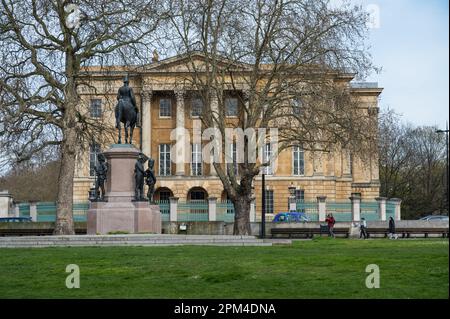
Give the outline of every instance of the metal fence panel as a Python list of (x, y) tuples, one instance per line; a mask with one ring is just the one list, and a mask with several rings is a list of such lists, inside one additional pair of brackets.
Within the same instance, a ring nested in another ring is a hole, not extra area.
[(378, 202), (374, 201), (362, 201), (361, 204), (361, 218), (363, 218), (367, 221), (379, 221), (380, 219), (379, 206)]
[(56, 219), (56, 203), (54, 202), (38, 202), (37, 204), (36, 202), (37, 220), (39, 222), (54, 222)]
[(386, 217), (388, 221), (390, 216), (391, 217), (394, 219), (395, 219), (395, 204), (392, 202), (387, 201), (386, 206)]
[(18, 204), (19, 208), (19, 217), (30, 217), (30, 204), (28, 203), (20, 203)]
[(318, 221), (319, 219), (318, 205), (317, 201), (297, 201), (296, 205), (297, 211), (297, 212), (301, 212), (304, 213), (308, 217), (309, 221)]
[(73, 211), (74, 221), (77, 222), (86, 222), (87, 220), (87, 212), (89, 209), (89, 202), (83, 202), (74, 202), (73, 207)]
[(155, 202), (157, 203), (155, 204), (159, 205), (161, 214), (161, 220), (164, 221), (169, 221), (170, 219), (170, 201), (168, 200), (160, 200)]
[(178, 221), (186, 222), (193, 221), (209, 221), (209, 209), (207, 200), (192, 200), (190, 201), (182, 202), (178, 202), (177, 211), (178, 209), (177, 216)]
[(338, 201), (336, 202), (327, 202), (326, 205), (326, 213), (332, 213), (334, 217), (337, 222), (347, 222), (352, 220), (352, 208), (351, 201)]
[(227, 201), (219, 201), (217, 202), (216, 211), (216, 215), (217, 221), (232, 222), (234, 222), (235, 215), (235, 211), (234, 204), (229, 200), (225, 200)]

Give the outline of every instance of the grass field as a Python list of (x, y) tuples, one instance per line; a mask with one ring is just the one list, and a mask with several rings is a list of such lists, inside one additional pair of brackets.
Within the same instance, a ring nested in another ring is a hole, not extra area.
[[(310, 241), (299, 241), (290, 246), (254, 247), (177, 246), (171, 247), (136, 247), (0, 249), (0, 298), (448, 298), (449, 270), (448, 256), (449, 252), (448, 240), (438, 239), (389, 241), (383, 239), (362, 241), (358, 240), (318, 238)], [(80, 289), (66, 289), (65, 282), (67, 274), (65, 270), (67, 264), (77, 264), (80, 268)], [(380, 289), (367, 289), (364, 282), (369, 274), (364, 270), (368, 264), (377, 264), (380, 269)]]

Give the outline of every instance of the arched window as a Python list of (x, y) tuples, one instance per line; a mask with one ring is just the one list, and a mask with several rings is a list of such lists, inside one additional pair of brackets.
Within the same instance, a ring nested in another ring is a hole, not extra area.
[(187, 199), (192, 201), (197, 200), (205, 200), (208, 198), (208, 194), (206, 190), (201, 187), (194, 187), (189, 190)]

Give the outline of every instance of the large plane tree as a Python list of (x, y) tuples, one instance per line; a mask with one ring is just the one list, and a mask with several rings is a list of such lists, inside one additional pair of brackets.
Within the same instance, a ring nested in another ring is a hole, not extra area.
[[(186, 56), (186, 65), (191, 72), (182, 80), (199, 93), (203, 101), (204, 108), (200, 118), (204, 127), (218, 129), (221, 134), (222, 154), (227, 158), (226, 128), (230, 126), (244, 130), (278, 127), (278, 146), (272, 150), (274, 156), (285, 149), (297, 145), (313, 152), (330, 152), (343, 150), (357, 154), (367, 155), (374, 152), (376, 113), (360, 107), (345, 82), (338, 80), (341, 75), (357, 74), (361, 78), (374, 69), (365, 42), (368, 31), (368, 14), (360, 7), (344, 3), (338, 7), (325, 0), (200, 0), (196, 1), (172, 1), (169, 8), (172, 13), (171, 26), (165, 29), (173, 51)], [(250, 234), (249, 214), (252, 197), (252, 186), (255, 178), (270, 162), (262, 156), (256, 161), (249, 160), (248, 155), (256, 140), (251, 138), (244, 138), (243, 160), (237, 165), (214, 163), (214, 168), (235, 208), (234, 234)], [(242, 108), (237, 121), (227, 121), (224, 95), (228, 91), (242, 91), (237, 97)]]
[(61, 162), (58, 181), (57, 214), (55, 234), (74, 234), (72, 210), (73, 190), (73, 180), (77, 153), (84, 144), (94, 136), (99, 135), (108, 125), (98, 120), (91, 119), (88, 113), (82, 112), (78, 86), (86, 83), (86, 73), (82, 82), (83, 67), (91, 65), (137, 64), (148, 58), (153, 48), (149, 47), (155, 40), (155, 31), (159, 22), (166, 15), (159, 11), (158, 1), (147, 0), (0, 0), (0, 107), (2, 134), (2, 151), (14, 156), (16, 161), (26, 161), (42, 150), (51, 147), (59, 151)]

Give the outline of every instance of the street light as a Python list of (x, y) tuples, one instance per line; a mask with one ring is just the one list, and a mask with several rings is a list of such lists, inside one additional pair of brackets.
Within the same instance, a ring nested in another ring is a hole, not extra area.
[(262, 175), (262, 194), (261, 219), (261, 238), (265, 238), (265, 220), (266, 202), (265, 181), (265, 175), (263, 170)]
[(447, 215), (449, 212), (449, 200), (448, 195), (449, 197), (449, 136), (448, 121), (446, 124), (446, 130), (436, 130), (436, 133), (442, 133), (446, 134), (446, 188), (445, 197), (447, 209)]

